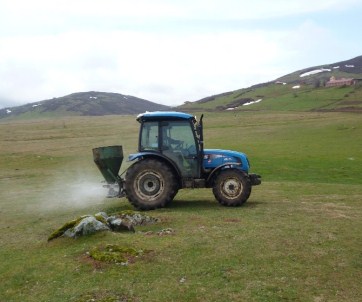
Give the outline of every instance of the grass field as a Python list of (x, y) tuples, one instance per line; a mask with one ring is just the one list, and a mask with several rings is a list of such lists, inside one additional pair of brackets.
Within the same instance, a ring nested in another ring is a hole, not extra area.
[[(100, 182), (102, 178), (93, 162), (91, 149), (98, 146), (122, 144), (126, 156), (136, 150), (138, 125), (133, 116), (73, 117), (57, 119), (0, 122), (0, 301), (314, 301), (362, 301), (362, 115), (345, 113), (265, 112), (233, 112), (205, 114), (205, 147), (238, 150), (248, 153), (253, 172), (263, 175), (263, 184), (254, 189), (248, 202), (240, 208), (227, 208), (218, 205), (210, 190), (181, 190), (170, 207), (146, 213), (161, 220), (158, 224), (136, 228), (136, 233), (117, 233), (105, 232), (75, 240), (62, 238), (47, 242), (50, 233), (68, 221), (85, 214), (94, 214), (100, 211), (111, 213), (132, 209), (126, 199), (106, 199)], [(149, 252), (127, 266), (92, 261), (86, 254), (93, 248), (112, 243)], [(158, 237), (157, 231), (171, 227), (175, 233)], [(130, 164), (125, 162), (122, 170)]]

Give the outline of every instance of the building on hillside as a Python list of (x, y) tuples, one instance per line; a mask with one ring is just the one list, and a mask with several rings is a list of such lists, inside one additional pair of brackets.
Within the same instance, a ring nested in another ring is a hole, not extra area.
[(351, 86), (355, 84), (356, 83), (355, 79), (351, 78), (345, 78), (337, 79), (333, 76), (332, 76), (329, 81), (326, 82), (325, 86), (327, 87), (344, 86)]

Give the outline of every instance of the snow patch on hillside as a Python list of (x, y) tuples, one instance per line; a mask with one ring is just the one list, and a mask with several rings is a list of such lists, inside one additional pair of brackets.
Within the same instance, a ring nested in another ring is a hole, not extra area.
[(262, 101), (262, 99), (257, 99), (259, 100), (249, 102), (244, 104), (243, 105), (243, 106), (247, 106), (253, 104), (258, 103)]
[(322, 69), (318, 69), (307, 72), (300, 75), (300, 77), (303, 77), (311, 75), (316, 74), (323, 72), (330, 72), (331, 70), (332, 69), (328, 69), (320, 68)]

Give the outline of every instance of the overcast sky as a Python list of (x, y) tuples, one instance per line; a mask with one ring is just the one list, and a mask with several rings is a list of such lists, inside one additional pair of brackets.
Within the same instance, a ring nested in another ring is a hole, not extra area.
[(113, 92), (131, 95), (167, 105), (179, 105), (186, 101), (194, 101), (207, 96), (233, 90), (268, 81), (303, 68), (345, 60), (362, 55), (362, 0), (162, 0), (0, 0), (0, 108), (13, 106), (63, 96), (74, 92), (93, 91)]

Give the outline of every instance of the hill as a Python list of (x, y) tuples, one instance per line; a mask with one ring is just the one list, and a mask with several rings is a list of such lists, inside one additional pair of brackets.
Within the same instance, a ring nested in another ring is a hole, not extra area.
[(322, 84), (329, 80), (331, 76), (338, 78), (362, 78), (362, 55), (357, 57), (344, 61), (334, 63), (311, 67), (301, 70), (292, 73), (281, 77), (275, 80), (278, 81), (283, 82), (291, 84), (296, 83), (312, 84), (316, 84), (316, 81), (320, 81)]
[[(180, 110), (190, 111), (239, 110), (272, 110), (331, 111), (347, 111), (362, 112), (362, 56), (360, 56), (349, 60), (302, 69), (266, 83), (257, 84), (250, 87), (207, 97), (194, 102), (188, 102), (177, 108)], [(350, 86), (330, 87), (325, 87), (326, 82), (333, 76), (337, 79), (344, 78), (352, 78), (357, 79), (355, 85)]]
[[(297, 111), (343, 111), (362, 112), (362, 55), (355, 58), (343, 61), (306, 68), (283, 76), (269, 82), (257, 84), (250, 87), (206, 97), (194, 102), (188, 102), (173, 109), (181, 111), (210, 111), (241, 110), (245, 111), (254, 110)], [(19, 119), (43, 117), (64, 116), (91, 116), (136, 114), (147, 111), (169, 110), (172, 108), (132, 96), (115, 93), (111, 93), (90, 91), (75, 93), (69, 95), (15, 107), (0, 109), (0, 118), (15, 118)], [(353, 86), (327, 87), (325, 85), (333, 75), (336, 79), (345, 78), (352, 78), (357, 80)]]
[(5, 108), (0, 110), (0, 118), (12, 117), (21, 118), (57, 116), (92, 116), (115, 115), (119, 115), (136, 114), (147, 111), (168, 110), (170, 107), (152, 102), (132, 96), (115, 93), (111, 93), (90, 91), (91, 92), (83, 92), (75, 93), (65, 96), (19, 106), (10, 108)]

